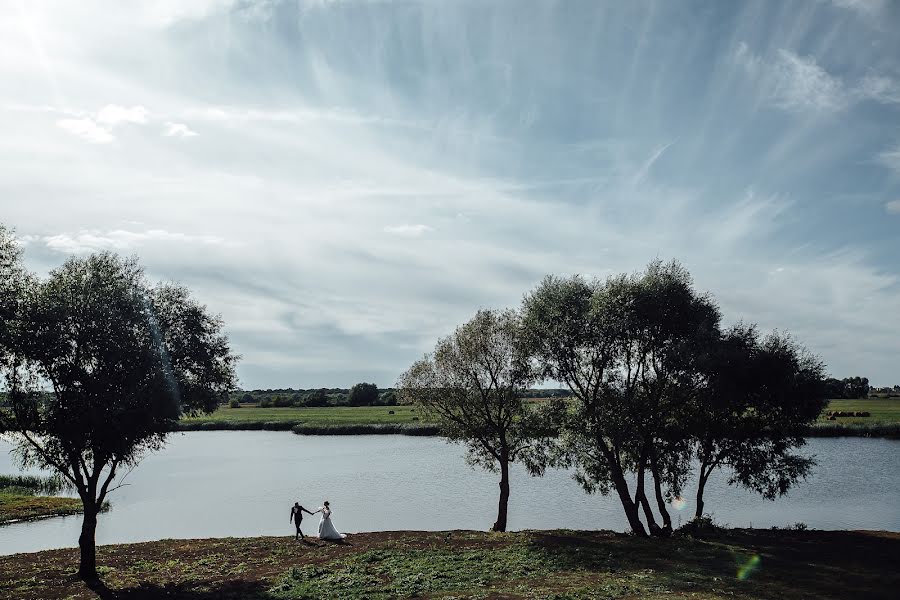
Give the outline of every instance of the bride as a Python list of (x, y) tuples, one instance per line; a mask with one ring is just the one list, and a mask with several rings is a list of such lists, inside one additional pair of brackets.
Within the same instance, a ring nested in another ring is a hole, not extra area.
[(332, 540), (341, 540), (347, 536), (337, 531), (332, 522), (331, 519), (332, 512), (329, 506), (329, 502), (326, 500), (320, 508), (316, 512), (321, 512), (322, 516), (318, 528), (318, 535), (319, 539)]

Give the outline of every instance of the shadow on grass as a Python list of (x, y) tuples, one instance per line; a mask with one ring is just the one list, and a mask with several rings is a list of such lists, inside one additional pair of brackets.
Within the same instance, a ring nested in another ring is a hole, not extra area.
[(541, 551), (556, 569), (595, 574), (599, 576), (632, 573), (655, 574), (665, 586), (680, 592), (696, 592), (698, 588), (717, 582), (726, 582), (733, 579), (736, 571), (734, 555), (724, 548), (696, 543), (682, 538), (639, 538), (622, 534), (585, 532), (571, 532), (570, 534), (552, 533), (536, 533), (532, 539), (532, 547)]
[(136, 587), (123, 590), (111, 590), (102, 582), (93, 582), (86, 585), (102, 600), (149, 600), (162, 598), (166, 599), (193, 600), (269, 600), (273, 598), (268, 592), (267, 586), (260, 582), (235, 580), (212, 582), (205, 584), (194, 583), (188, 584), (172, 584), (160, 585), (143, 583)]
[(540, 550), (557, 568), (596, 574), (627, 572), (652, 572), (661, 584), (675, 591), (684, 592), (725, 588), (750, 598), (894, 598), (900, 582), (896, 569), (896, 557), (900, 555), (900, 535), (871, 532), (849, 532), (769, 530), (725, 530), (697, 539), (688, 537), (658, 538), (639, 538), (623, 535), (586, 532), (534, 533), (531, 546)]

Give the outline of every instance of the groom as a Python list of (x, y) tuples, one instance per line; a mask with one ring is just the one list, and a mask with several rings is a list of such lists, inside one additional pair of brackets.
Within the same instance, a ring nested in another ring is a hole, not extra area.
[(296, 501), (291, 509), (290, 520), (295, 523), (296, 529), (295, 539), (299, 538), (306, 539), (301, 529), (302, 518), (302, 512), (305, 512), (311, 515), (315, 514), (303, 507)]

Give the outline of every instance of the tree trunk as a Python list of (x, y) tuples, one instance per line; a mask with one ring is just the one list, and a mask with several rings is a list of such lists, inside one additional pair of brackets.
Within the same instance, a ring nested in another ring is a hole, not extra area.
[(94, 502), (83, 501), (84, 505), (84, 512), (82, 530), (79, 539), (80, 556), (79, 575), (82, 580), (89, 581), (98, 579), (96, 559), (96, 541), (95, 537), (96, 531), (98, 510)]
[(618, 494), (633, 533), (637, 536), (646, 537), (647, 533), (640, 519), (638, 508), (631, 496), (622, 470), (614, 460), (614, 457), (609, 453), (604, 452), (610, 466), (610, 470), (615, 488)]
[(509, 463), (508, 458), (502, 457), (500, 463), (501, 472), (500, 493), (498, 508), (498, 514), (497, 519), (492, 528), (492, 531), (505, 532), (507, 525), (507, 517), (508, 501), (510, 493), (509, 476)]
[(706, 472), (704, 470), (704, 465), (701, 464), (700, 472), (698, 480), (698, 486), (696, 500), (695, 519), (700, 519), (703, 515), (704, 504), (703, 497), (705, 485), (709, 476), (712, 471)]
[(656, 536), (660, 535), (660, 529), (656, 521), (648, 500), (645, 493), (645, 468), (642, 460), (638, 470), (637, 483), (635, 501), (640, 505), (643, 510), (647, 523), (651, 535)]
[(667, 509), (664, 497), (661, 488), (661, 476), (655, 455), (651, 457), (650, 465), (654, 483), (655, 495), (658, 507), (663, 523), (662, 533), (667, 536), (673, 532), (671, 517)]

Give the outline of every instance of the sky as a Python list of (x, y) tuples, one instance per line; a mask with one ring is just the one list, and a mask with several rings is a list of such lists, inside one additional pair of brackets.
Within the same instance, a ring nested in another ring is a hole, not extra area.
[(697, 288), (715, 295), (727, 325), (741, 320), (788, 332), (824, 360), (834, 377), (866, 376), (876, 385), (900, 384), (900, 35), (900, 2), (828, 0), (730, 2), (209, 0), (39, 2), (0, 0), (0, 222), (15, 228), (30, 269), (45, 274), (70, 256), (103, 250), (138, 256), (152, 279), (182, 282), (226, 322), (243, 388), (346, 387), (363, 380), (388, 388), (408, 366), (481, 308), (516, 307), (546, 274), (598, 276), (638, 271), (655, 258), (679, 260), (691, 271)]

